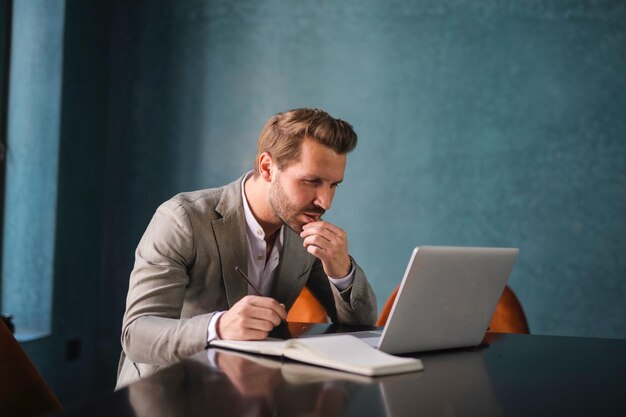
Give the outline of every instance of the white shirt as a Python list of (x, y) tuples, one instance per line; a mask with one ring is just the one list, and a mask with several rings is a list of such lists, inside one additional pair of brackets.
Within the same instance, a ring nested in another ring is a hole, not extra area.
[[(265, 233), (252, 213), (249, 206), (245, 193), (245, 182), (253, 175), (250, 171), (242, 181), (242, 197), (246, 227), (246, 238), (248, 251), (247, 268), (247, 275), (251, 282), (261, 291), (261, 295), (268, 296), (272, 287), (276, 269), (280, 260), (280, 254), (283, 244), (284, 226), (280, 227), (279, 233), (275, 241), (268, 258), (266, 260), (267, 246), (265, 239)], [(354, 264), (347, 277), (339, 278), (328, 277), (331, 283), (341, 291), (345, 290), (351, 285), (354, 278), (355, 270)], [(207, 341), (218, 339), (216, 326), (219, 319), (224, 311), (214, 313), (209, 323)], [(248, 295), (257, 295), (257, 292), (248, 284)]]
[[(250, 176), (250, 172), (242, 182), (242, 196), (245, 220), (246, 222), (246, 236), (248, 252), (247, 267), (247, 275), (251, 282), (261, 291), (261, 295), (268, 296), (270, 292), (276, 269), (279, 263), (281, 251), (283, 244), (284, 225), (280, 228), (268, 258), (266, 260), (267, 247), (267, 243), (265, 239), (265, 232), (252, 213), (246, 198), (245, 193), (244, 184)], [(252, 287), (248, 284), (248, 295), (258, 295)]]

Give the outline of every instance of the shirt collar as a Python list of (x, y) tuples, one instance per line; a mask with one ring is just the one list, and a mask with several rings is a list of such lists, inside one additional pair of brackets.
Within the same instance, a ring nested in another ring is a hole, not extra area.
[[(254, 171), (249, 171), (243, 179), (241, 189), (243, 204), (245, 218), (247, 231), (249, 236), (253, 236), (258, 239), (265, 240), (265, 233), (263, 229), (258, 222), (252, 213), (246, 198), (245, 191), (245, 183), (248, 179), (252, 177)], [(279, 233), (276, 240), (275, 244), (278, 243), (280, 248), (283, 238), (283, 232), (284, 226), (281, 226)]]

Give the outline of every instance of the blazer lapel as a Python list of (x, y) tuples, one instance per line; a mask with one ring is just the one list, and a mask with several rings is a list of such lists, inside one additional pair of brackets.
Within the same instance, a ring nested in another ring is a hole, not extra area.
[(247, 295), (247, 284), (241, 276), (236, 272), (235, 267), (238, 266), (247, 274), (247, 246), (245, 232), (245, 221), (242, 204), (241, 187), (243, 177), (225, 187), (219, 202), (215, 210), (224, 217), (212, 221), (213, 228), (220, 256), (222, 275), (228, 303), (230, 308), (242, 298)]
[(280, 302), (284, 303), (288, 311), (304, 286), (305, 286), (308, 276), (307, 272), (310, 266), (309, 253), (302, 247), (302, 239), (286, 226), (284, 232), (284, 242), (280, 257), (280, 262), (275, 273), (274, 282), (272, 287), (271, 296)]

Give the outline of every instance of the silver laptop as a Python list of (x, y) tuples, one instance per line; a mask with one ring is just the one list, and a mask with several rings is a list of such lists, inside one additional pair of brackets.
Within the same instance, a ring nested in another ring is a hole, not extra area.
[[(519, 252), (518, 248), (443, 247), (423, 246), (414, 249), (386, 324), (381, 334), (372, 337), (372, 332), (358, 332), (357, 336), (380, 350), (392, 354), (397, 354), (473, 346), (480, 344), (484, 336), (498, 301), (504, 289)], [(368, 337), (362, 333), (369, 333)]]

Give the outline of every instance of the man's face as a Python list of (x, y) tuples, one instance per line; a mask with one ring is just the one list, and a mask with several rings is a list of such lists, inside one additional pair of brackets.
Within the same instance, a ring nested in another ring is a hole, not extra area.
[(302, 144), (300, 159), (282, 170), (277, 170), (270, 186), (269, 203), (274, 215), (295, 232), (299, 234), (305, 224), (319, 220), (326, 210), (330, 209), (337, 186), (343, 179), (346, 163), (346, 154), (340, 155), (330, 148), (310, 139), (305, 139)]

